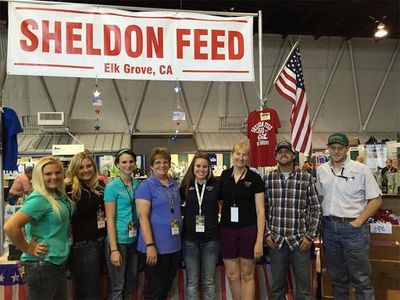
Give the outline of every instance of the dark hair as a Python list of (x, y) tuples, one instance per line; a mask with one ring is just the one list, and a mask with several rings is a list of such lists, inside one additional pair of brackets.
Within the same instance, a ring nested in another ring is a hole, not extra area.
[(183, 179), (182, 180), (181, 186), (184, 187), (185, 195), (187, 195), (188, 189), (191, 181), (195, 180), (194, 168), (196, 159), (203, 159), (207, 161), (208, 163), (208, 172), (207, 181), (209, 181), (214, 180), (213, 169), (212, 171), (211, 162), (209, 156), (206, 154), (201, 152), (197, 152), (194, 156), (191, 162)]
[(136, 155), (131, 149), (127, 148), (124, 148), (120, 149), (120, 150), (116, 152), (115, 157), (114, 164), (116, 165), (119, 163), (119, 159), (122, 154), (128, 154), (132, 156), (135, 162), (136, 162)]
[(171, 155), (169, 151), (166, 147), (156, 147), (151, 150), (150, 159), (150, 165), (153, 166), (155, 159), (156, 156), (159, 155), (166, 159), (169, 163), (170, 165), (171, 161)]

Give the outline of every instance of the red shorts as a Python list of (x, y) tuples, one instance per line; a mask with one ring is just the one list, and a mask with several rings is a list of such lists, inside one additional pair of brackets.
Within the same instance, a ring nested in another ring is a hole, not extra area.
[(226, 227), (221, 227), (221, 252), (222, 258), (227, 259), (231, 259), (239, 257), (249, 259), (254, 259), (254, 247), (256, 242), (257, 236), (257, 226), (255, 225), (253, 226), (237, 229)]

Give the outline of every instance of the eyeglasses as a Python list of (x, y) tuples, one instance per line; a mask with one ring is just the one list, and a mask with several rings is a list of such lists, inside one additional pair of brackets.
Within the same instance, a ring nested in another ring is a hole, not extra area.
[(343, 175), (344, 171), (344, 166), (341, 170), (341, 171), (340, 175), (337, 175), (331, 167), (331, 170), (333, 175), (337, 177), (342, 178), (346, 180), (346, 182), (349, 180), (354, 180), (355, 177), (352, 176), (352, 177), (345, 176)]
[(155, 161), (154, 162), (153, 164), (158, 166), (163, 165), (169, 165), (169, 162), (167, 161), (157, 161), (159, 160)]

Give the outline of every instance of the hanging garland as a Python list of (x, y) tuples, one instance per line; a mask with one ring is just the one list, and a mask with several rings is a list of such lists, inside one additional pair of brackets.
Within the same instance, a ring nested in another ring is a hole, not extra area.
[(99, 91), (99, 89), (97, 77), (96, 76), (95, 90), (93, 93), (92, 104), (95, 108), (94, 113), (95, 111), (96, 119), (96, 125), (94, 126), (94, 130), (97, 131), (101, 130), (100, 129), (99, 121), (100, 115), (102, 111), (101, 110), (102, 104), (102, 100), (98, 97), (102, 94)]
[(176, 104), (176, 109), (177, 110), (173, 111), (172, 118), (173, 122), (177, 122), (174, 124), (176, 125), (175, 130), (175, 134), (171, 137), (171, 141), (175, 143), (177, 142), (177, 138), (180, 131), (179, 129), (180, 123), (180, 121), (184, 121), (185, 119), (185, 114), (180, 105), (181, 89), (177, 80), (176, 85), (174, 88), (174, 101)]

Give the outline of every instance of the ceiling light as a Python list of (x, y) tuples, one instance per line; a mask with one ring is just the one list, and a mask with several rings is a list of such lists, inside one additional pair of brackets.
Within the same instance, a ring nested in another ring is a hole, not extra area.
[(377, 26), (377, 30), (374, 35), (377, 38), (381, 38), (385, 37), (388, 33), (388, 32), (384, 23), (383, 22), (379, 22)]

